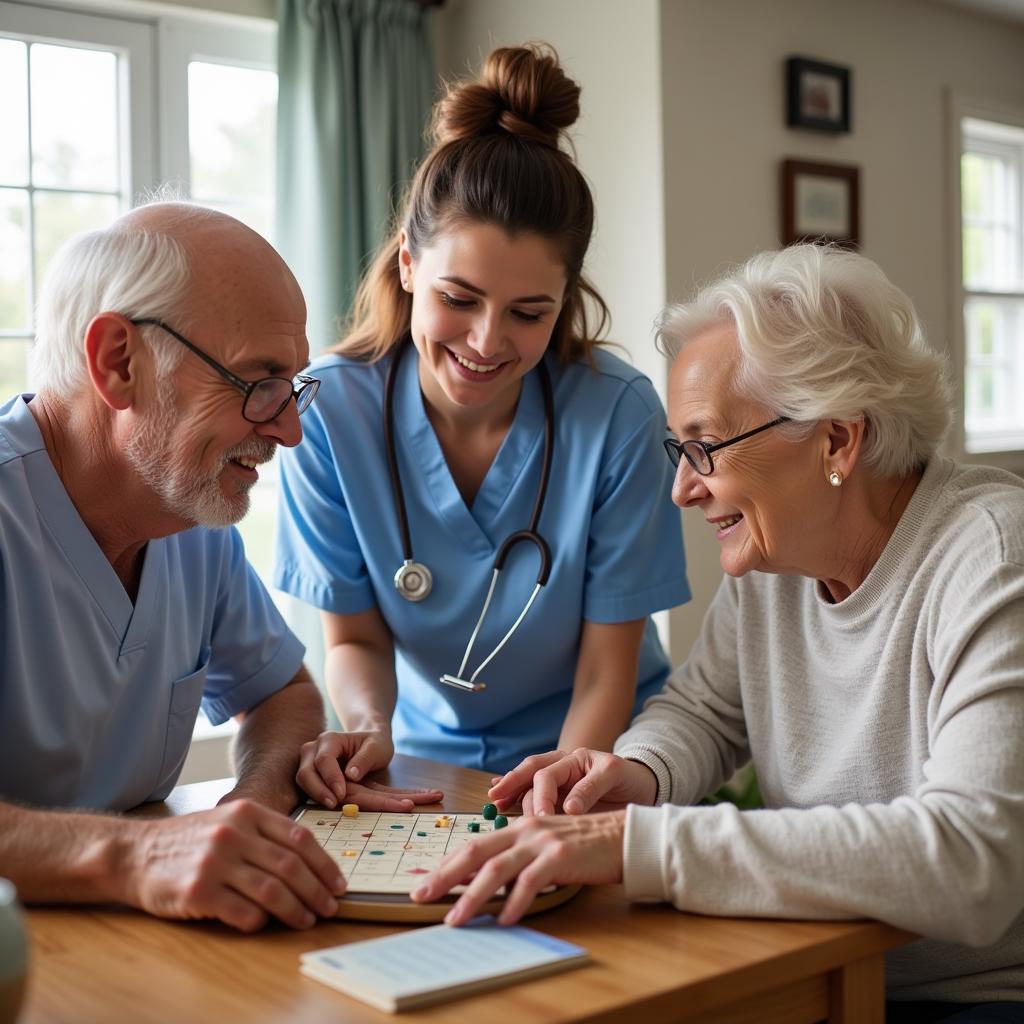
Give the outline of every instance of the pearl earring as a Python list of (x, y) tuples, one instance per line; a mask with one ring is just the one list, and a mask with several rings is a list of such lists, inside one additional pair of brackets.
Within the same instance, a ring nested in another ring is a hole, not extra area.
[(843, 482), (843, 476), (836, 470), (832, 470), (828, 476), (828, 480), (831, 486), (839, 488)]

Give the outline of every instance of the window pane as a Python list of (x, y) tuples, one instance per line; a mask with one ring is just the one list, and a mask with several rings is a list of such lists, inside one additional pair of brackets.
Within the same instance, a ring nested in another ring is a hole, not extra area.
[(963, 265), (964, 283), (969, 288), (979, 289), (1014, 290), (1020, 281), (1018, 266), (1018, 245), (1013, 228), (1001, 226), (973, 226), (965, 225), (963, 229)]
[(11, 396), (26, 390), (28, 378), (27, 364), (29, 345), (28, 339), (0, 339), (0, 405), (5, 404)]
[(1024, 381), (1024, 299), (969, 298), (965, 304), (965, 332), (967, 364), (965, 370), (965, 419), (969, 450), (994, 450), (1016, 435), (1015, 447), (1024, 442), (1024, 404), (1019, 399)]
[(27, 45), (17, 40), (0, 39), (0, 95), (3, 99), (0, 105), (0, 184), (15, 185), (26, 185), (28, 181), (28, 107), (27, 84)]
[(188, 72), (191, 193), (195, 200), (232, 213), (269, 238), (271, 234), (275, 158), (277, 79), (275, 72), (198, 62), (190, 63)]
[(119, 187), (117, 57), (113, 52), (37, 44), (30, 50), (32, 111), (33, 178), (35, 185), (116, 191)]
[(28, 271), (30, 255), (28, 231), (28, 193), (22, 190), (10, 189), (0, 189), (0, 329), (24, 331), (27, 335), (31, 327)]
[(36, 191), (33, 198), (35, 220), (36, 256), (36, 278), (41, 284), (43, 271), (58, 248), (69, 236), (78, 232), (106, 226), (119, 214), (119, 199), (114, 196)]
[(1012, 219), (1014, 167), (1010, 162), (988, 154), (970, 152), (963, 155), (962, 162), (962, 188), (964, 218), (1006, 222)]

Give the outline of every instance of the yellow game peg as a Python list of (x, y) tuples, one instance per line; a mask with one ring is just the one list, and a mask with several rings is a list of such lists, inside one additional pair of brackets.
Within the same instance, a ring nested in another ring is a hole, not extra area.
[(356, 804), (344, 804), (342, 808), (342, 812), (345, 817), (356, 817), (359, 812), (359, 806)]

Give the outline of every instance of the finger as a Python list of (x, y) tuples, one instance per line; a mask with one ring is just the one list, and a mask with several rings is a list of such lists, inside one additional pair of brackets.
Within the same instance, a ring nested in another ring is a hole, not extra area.
[(531, 789), (522, 797), (522, 815), (525, 817), (530, 817), (534, 816), (533, 790)]
[[(307, 924), (298, 923), (293, 907), (300, 905), (307, 913), (324, 917), (333, 917), (337, 910), (337, 902), (329, 887), (321, 880), (294, 849), (257, 837), (243, 853), (248, 866), (259, 871), (260, 875), (277, 881), (287, 892), (285, 896), (279, 895), (276, 887), (264, 880), (263, 894), (278, 901), (272, 904), (256, 898), (247, 890), (241, 890), (261, 906), (292, 927), (307, 927)], [(283, 908), (290, 913), (290, 917), (282, 917), (279, 908)]]
[(328, 807), (334, 807), (336, 803), (336, 798), (330, 789), (325, 783), (314, 764), (315, 750), (315, 743), (304, 744), (300, 757), (300, 766), (296, 774), (296, 782), (305, 793), (316, 802)]
[(249, 863), (236, 864), (228, 877), (231, 886), (242, 896), (290, 927), (297, 929), (309, 928), (316, 923), (316, 913), (302, 902), (294, 891), (279, 877)]
[(344, 774), (353, 781), (361, 779), (369, 772), (385, 766), (389, 759), (386, 752), (374, 736), (370, 735), (363, 742), (349, 760)]
[(383, 793), (357, 783), (349, 783), (349, 790), (350, 799), (359, 805), (360, 810), (399, 813), (408, 813), (413, 809), (414, 805), (412, 798), (391, 795)]
[(447, 855), (435, 871), (410, 895), (415, 902), (429, 902), (442, 896), (454, 886), (469, 880), (489, 858), (515, 844), (514, 828), (505, 828), (473, 839), (455, 853)]
[(564, 813), (577, 815), (586, 813), (594, 808), (603, 797), (614, 788), (618, 781), (615, 776), (617, 774), (618, 762), (612, 761), (605, 765), (598, 764), (593, 766), (567, 793), (563, 802)]
[(555, 880), (556, 866), (552, 857), (542, 855), (521, 868), (502, 909), (497, 918), (498, 924), (505, 926), (514, 924), (526, 914), (538, 894)]
[(310, 830), (286, 817), (260, 808), (262, 813), (258, 826), (259, 833), (264, 839), (295, 852), (329, 892), (338, 895), (345, 893), (346, 883), (339, 867), (320, 846)]
[(332, 744), (320, 744), (313, 760), (313, 766), (315, 771), (330, 795), (330, 803), (325, 802), (325, 806), (333, 807), (346, 801), (347, 795), (347, 785), (340, 766), (336, 747)]
[(511, 884), (521, 869), (529, 862), (530, 854), (524, 847), (514, 847), (492, 857), (478, 870), (464, 892), (444, 917), (445, 924), (456, 927), (465, 923), (479, 914), (484, 905), (493, 898), (505, 886)]
[(504, 775), (489, 791), (489, 795), (495, 802), (502, 801), (515, 802), (527, 790), (531, 787), (533, 778), (536, 772), (561, 759), (564, 755), (559, 751), (529, 756), (515, 768)]
[(535, 815), (540, 816), (554, 814), (560, 802), (559, 797), (560, 792), (580, 776), (580, 767), (572, 757), (566, 757), (556, 763), (537, 772), (533, 780), (533, 807)]
[(216, 899), (216, 904), (212, 909), (211, 916), (240, 931), (250, 933), (257, 931), (264, 927), (268, 919), (267, 913), (253, 902), (231, 889), (222, 888)]
[(444, 795), (443, 791), (436, 789), (393, 787), (377, 782), (368, 782), (361, 785), (365, 788), (370, 789), (386, 794), (410, 799), (415, 804), (437, 803), (443, 800)]

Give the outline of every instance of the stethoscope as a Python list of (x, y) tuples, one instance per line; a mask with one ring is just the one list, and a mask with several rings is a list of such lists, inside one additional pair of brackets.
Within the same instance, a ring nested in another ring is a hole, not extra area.
[[(545, 433), (542, 472), (529, 527), (509, 535), (499, 549), (493, 565), (491, 581), (480, 616), (470, 638), (457, 675), (445, 674), (440, 677), (441, 683), (470, 692), (481, 692), (487, 685), (477, 681), (481, 672), (502, 649), (522, 622), (550, 575), (551, 556), (549, 546), (537, 530), (544, 503), (552, 461), (554, 426), (554, 415), (551, 383), (547, 369), (542, 359), (538, 366), (543, 395), (545, 419)], [(490, 605), (499, 574), (511, 549), (520, 541), (528, 541), (536, 546), (540, 554), (540, 567), (533, 592), (519, 616), (502, 639), (467, 680), (464, 675), (470, 655)], [(404, 341), (399, 343), (388, 370), (384, 399), (384, 429), (389, 471), (402, 541), (403, 563), (394, 576), (394, 585), (403, 598), (412, 602), (419, 602), (428, 596), (432, 588), (432, 575), (427, 566), (413, 559), (411, 538), (397, 458), (393, 426), (393, 396), (398, 367), (408, 343)]]

